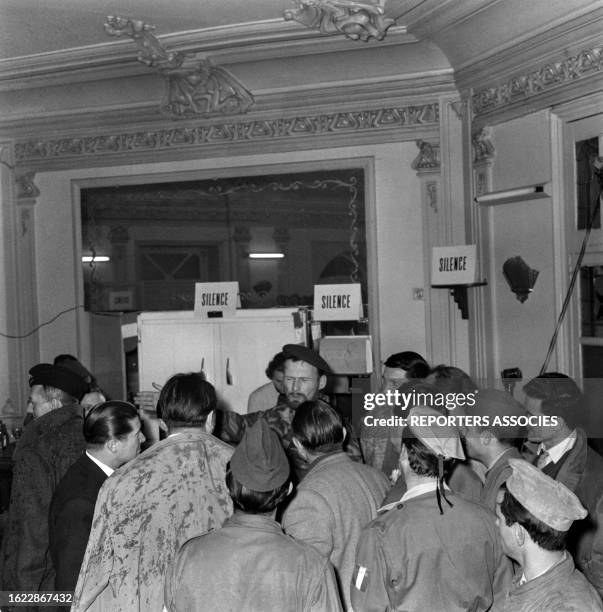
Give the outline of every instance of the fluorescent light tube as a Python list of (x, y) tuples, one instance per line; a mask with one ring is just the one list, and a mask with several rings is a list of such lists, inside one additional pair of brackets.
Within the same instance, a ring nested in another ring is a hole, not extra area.
[(281, 259), (285, 257), (284, 253), (276, 252), (255, 252), (247, 254), (250, 259)]

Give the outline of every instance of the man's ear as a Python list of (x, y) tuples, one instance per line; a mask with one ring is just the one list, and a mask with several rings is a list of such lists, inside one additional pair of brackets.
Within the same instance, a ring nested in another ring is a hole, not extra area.
[(525, 541), (526, 535), (525, 527), (524, 529), (519, 523), (513, 523), (513, 532), (515, 540), (518, 546), (523, 546)]
[(106, 442), (105, 445), (108, 450), (112, 453), (116, 453), (119, 447), (119, 442), (116, 438), (112, 438)]
[(326, 375), (322, 374), (319, 379), (319, 382), (318, 389), (321, 390), (325, 387), (327, 383), (327, 379)]
[(206, 422), (204, 428), (205, 432), (210, 433), (210, 434), (213, 432), (215, 424), (215, 411), (213, 410), (207, 415)]
[(486, 429), (480, 433), (479, 437), (481, 442), (483, 446), (488, 446), (492, 443), (493, 439), (493, 437), (492, 432)]
[(307, 450), (299, 440), (294, 436), (292, 438), (292, 442), (298, 452), (302, 458), (306, 461), (307, 461), (309, 456)]

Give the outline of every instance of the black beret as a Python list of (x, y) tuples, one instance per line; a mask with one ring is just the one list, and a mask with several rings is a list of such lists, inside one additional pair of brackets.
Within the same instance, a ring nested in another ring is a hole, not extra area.
[(79, 400), (90, 390), (90, 386), (76, 369), (65, 365), (55, 365), (46, 363), (42, 363), (32, 367), (29, 371), (30, 377), (29, 386), (38, 385), (50, 386), (61, 390)]
[(283, 352), (287, 358), (292, 358), (306, 362), (316, 367), (320, 373), (332, 373), (332, 370), (328, 363), (319, 355), (319, 353), (305, 346), (296, 344), (288, 344), (283, 346)]

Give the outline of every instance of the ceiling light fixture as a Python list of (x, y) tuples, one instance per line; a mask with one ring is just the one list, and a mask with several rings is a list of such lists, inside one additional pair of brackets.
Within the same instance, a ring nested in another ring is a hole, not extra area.
[(81, 257), (83, 263), (94, 263), (107, 262), (111, 261), (109, 256), (82, 256), (82, 259)]
[(286, 256), (281, 252), (253, 252), (248, 254), (249, 259), (282, 259)]

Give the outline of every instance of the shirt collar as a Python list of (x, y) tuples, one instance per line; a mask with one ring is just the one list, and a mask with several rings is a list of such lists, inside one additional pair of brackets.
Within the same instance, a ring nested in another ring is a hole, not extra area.
[[(400, 504), (411, 499), (428, 493), (435, 492), (437, 488), (437, 478), (432, 481), (414, 486), (407, 490), (399, 500), (385, 505), (379, 508), (378, 512), (388, 511)], [(450, 491), (449, 487), (444, 483), (444, 488), (446, 491)]]
[(108, 477), (112, 475), (115, 470), (110, 467), (97, 459), (93, 456), (87, 451), (85, 451), (86, 456), (100, 468)]
[(577, 440), (577, 434), (575, 428), (567, 437), (555, 445), (547, 449), (542, 442), (538, 448), (538, 455), (546, 451), (553, 462), (556, 463), (560, 460), (563, 455), (573, 448)]
[(486, 473), (492, 469), (495, 465), (501, 458), (501, 457), (507, 453), (511, 452), (513, 449), (513, 447), (510, 447), (505, 449), (500, 453), (499, 453), (489, 465), (486, 470)]

